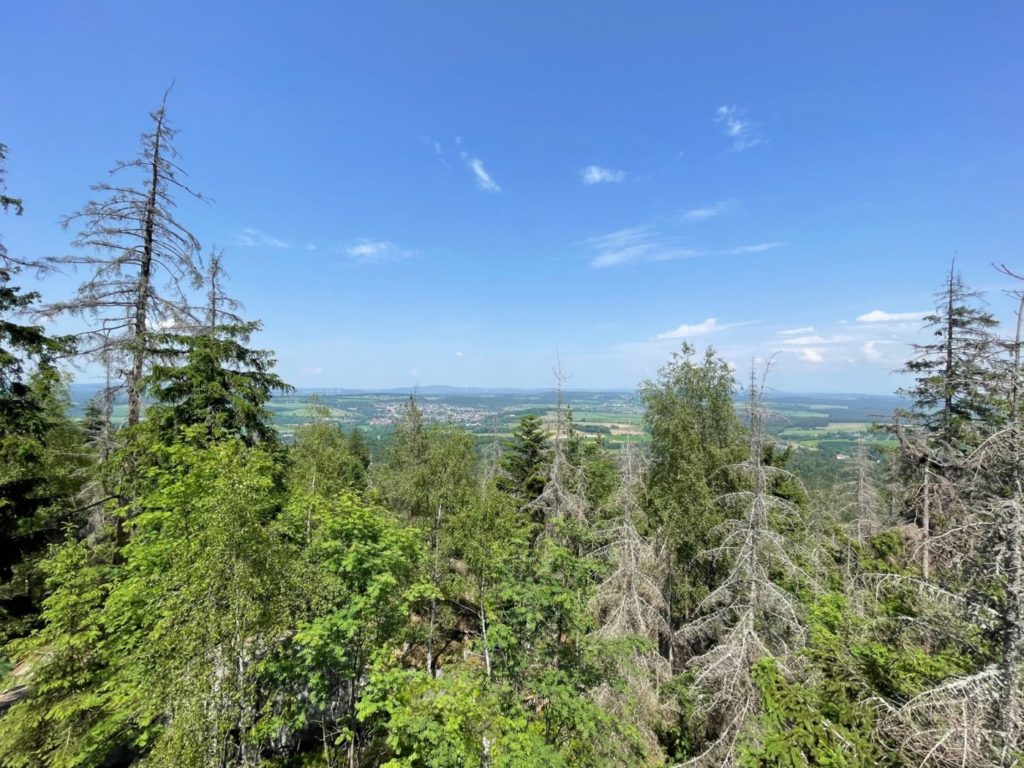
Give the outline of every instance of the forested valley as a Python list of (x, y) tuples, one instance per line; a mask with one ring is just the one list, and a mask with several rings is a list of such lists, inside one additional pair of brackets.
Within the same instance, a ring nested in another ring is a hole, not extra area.
[[(864, 442), (828, 490), (811, 493), (789, 468), (792, 453), (769, 437), (762, 398), (770, 360), (736, 372), (714, 353), (685, 345), (640, 389), (650, 441), (612, 453), (576, 428), (571, 408), (559, 406), (553, 425), (526, 414), (512, 437), (479, 450), (465, 429), (426, 419), (411, 397), (382, 459), (372, 458), (361, 432), (337, 427), (318, 407), (288, 442), (270, 425), (266, 404), (289, 385), (274, 373), (274, 355), (250, 345), (259, 323), (246, 319), (227, 287), (224, 253), (203, 251), (175, 204), (194, 193), (174, 149), (174, 132), (161, 105), (137, 151), (65, 222), (74, 237), (71, 255), (38, 262), (0, 249), (0, 689), (0, 765), (9, 768), (93, 766), (488, 766), (1010, 766), (1024, 760), (1024, 447), (1020, 325), (1004, 333), (977, 294), (947, 265), (922, 278), (939, 285), (928, 343), (907, 350), (910, 408), (879, 425), (888, 443)], [(108, 383), (80, 419), (70, 416), (67, 388), (76, 359), (105, 369)], [(19, 287), (20, 277), (72, 268), (83, 282), (74, 296), (44, 296)], [(28, 209), (13, 179), (0, 202), (9, 217)], [(71, 317), (85, 332), (54, 336), (42, 319)], [(127, 397), (127, 418), (111, 416), (115, 397)], [(734, 408), (737, 387), (747, 391), (747, 406)]]

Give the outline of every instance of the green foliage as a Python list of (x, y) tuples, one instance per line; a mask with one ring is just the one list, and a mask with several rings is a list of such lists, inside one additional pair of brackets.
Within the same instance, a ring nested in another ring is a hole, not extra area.
[(329, 498), (345, 490), (365, 490), (367, 483), (368, 453), (364, 450), (366, 446), (356, 429), (346, 436), (342, 429), (329, 421), (330, 410), (315, 402), (312, 407), (312, 418), (310, 422), (297, 428), (295, 432), (295, 441), (289, 450), (289, 464), (288, 485), (292, 489)]
[(511, 440), (505, 443), (501, 463), (503, 473), (498, 482), (500, 489), (515, 498), (523, 506), (537, 498), (543, 490), (547, 476), (549, 441), (541, 418), (533, 414), (528, 414), (522, 417), (513, 434)]
[(297, 565), (304, 605), (293, 637), (266, 663), (263, 673), (277, 693), (266, 709), (273, 714), (264, 725), (268, 737), (283, 727), (299, 732), (311, 723), (319, 722), (323, 750), (332, 754), (353, 753), (367, 738), (374, 724), (356, 720), (356, 710), (372, 661), (396, 645), (408, 627), (409, 603), (423, 552), (414, 531), (397, 523), (384, 508), (364, 505), (349, 492), (330, 498), (305, 492), (294, 493), (278, 525), (285, 536), (295, 542), (308, 541)]
[(147, 389), (154, 402), (147, 415), (148, 424), (170, 441), (189, 427), (202, 426), (203, 432), (190, 431), (191, 436), (202, 435), (205, 439), (236, 436), (250, 445), (276, 441), (276, 433), (271, 424), (266, 406), (274, 391), (283, 392), (291, 389), (271, 370), (276, 362), (270, 352), (249, 349), (243, 342), (259, 327), (256, 323), (220, 326), (195, 335), (162, 335), (151, 340), (153, 355), (163, 361), (153, 365), (147, 380)]
[(476, 670), (460, 669), (442, 677), (434, 677), (422, 671), (383, 668), (375, 671), (359, 709), (360, 718), (379, 718), (387, 734), (386, 743), (392, 759), (382, 764), (388, 768), (468, 768), (474, 766), (553, 768), (567, 765), (554, 746), (546, 741), (540, 724), (500, 686), (494, 684)]
[(998, 423), (999, 410), (996, 375), (991, 365), (995, 342), (993, 332), (998, 323), (994, 316), (977, 305), (980, 295), (965, 284), (954, 263), (943, 286), (936, 294), (937, 304), (935, 312), (923, 318), (937, 339), (933, 344), (915, 345), (915, 356), (905, 364), (904, 371), (915, 376), (915, 384), (902, 393), (913, 400), (913, 414), (930, 435), (951, 449), (966, 449), (977, 445)]
[(32, 635), (11, 645), (10, 655), (28, 669), (28, 678), (21, 683), (31, 687), (31, 695), (13, 704), (0, 719), (0, 765), (10, 768), (100, 766), (130, 739), (117, 708), (117, 703), (106, 687), (109, 680), (114, 636), (102, 608), (119, 575), (111, 545), (93, 546), (75, 539), (69, 530), (68, 541), (41, 564), (51, 594), (43, 601), (43, 626)]
[(680, 353), (673, 353), (672, 359), (659, 373), (657, 380), (645, 382), (640, 389), (645, 408), (645, 419), (652, 435), (648, 488), (652, 502), (651, 519), (668, 545), (671, 558), (672, 599), (685, 613), (714, 582), (715, 572), (710, 560), (705, 568), (677, 568), (676, 564), (694, 563), (713, 542), (712, 530), (724, 519), (714, 499), (718, 494), (728, 489), (722, 468), (743, 458), (742, 431), (733, 406), (735, 381), (727, 364), (709, 347), (700, 361), (694, 348), (685, 343)]
[(135, 712), (141, 734), (137, 743), (149, 750), (149, 765), (203, 764), (209, 754), (221, 754), (234, 763), (259, 746), (252, 738), (260, 697), (255, 669), (287, 630), (299, 587), (293, 572), (294, 550), (272, 525), (280, 504), (272, 456), (236, 440), (227, 440), (200, 447), (188, 442), (169, 446), (150, 479), (155, 489), (141, 500), (141, 513), (130, 522), (131, 540), (123, 550), (123, 576), (106, 603), (110, 623), (118, 627), (117, 658), (111, 685), (127, 710)]
[(774, 660), (764, 659), (754, 665), (753, 678), (760, 694), (762, 711), (740, 750), (739, 764), (745, 766), (772, 766), (778, 768), (805, 768), (809, 766), (829, 766), (846, 768), (881, 765), (879, 756), (867, 739), (868, 734), (854, 732), (844, 725), (831, 719), (829, 710), (835, 707), (818, 687), (787, 681)]
[(13, 273), (0, 266), (0, 641), (23, 634), (34, 622), (43, 592), (41, 576), (34, 566), (49, 544), (62, 540), (64, 522), (70, 520), (74, 506), (72, 499), (83, 483), (82, 471), (89, 462), (81, 447), (85, 437), (67, 415), (68, 405), (65, 385), (53, 364), (54, 356), (70, 351), (71, 345), (68, 339), (48, 337), (41, 326), (22, 325), (12, 317), (31, 308), (38, 297), (35, 293), (24, 294), (9, 282)]

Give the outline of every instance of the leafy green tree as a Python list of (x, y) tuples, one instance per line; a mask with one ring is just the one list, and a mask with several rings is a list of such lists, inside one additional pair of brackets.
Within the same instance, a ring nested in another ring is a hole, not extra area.
[(614, 460), (601, 442), (600, 437), (587, 439), (576, 427), (571, 405), (564, 409), (565, 452), (568, 465), (581, 470), (588, 504), (594, 510), (600, 509), (609, 501), (617, 486), (617, 472)]
[(277, 715), (267, 723), (301, 735), (312, 730), (329, 765), (337, 764), (334, 757), (343, 757), (349, 766), (359, 764), (360, 756), (378, 746), (377, 718), (356, 715), (372, 665), (378, 657), (387, 656), (408, 634), (411, 592), (419, 576), (423, 549), (414, 529), (400, 525), (386, 509), (360, 502), (350, 491), (325, 495), (325, 484), (315, 493), (304, 487), (293, 488), (285, 512), (279, 524), (286, 536), (301, 546), (298, 566), (304, 604), (296, 630), (264, 670), (276, 694), (268, 707)]
[(330, 409), (315, 399), (309, 408), (311, 420), (295, 429), (295, 443), (289, 449), (289, 464), (288, 485), (293, 491), (319, 495), (328, 499), (345, 490), (365, 491), (367, 483), (367, 469), (360, 456), (353, 453), (351, 439), (340, 427), (330, 422)]
[(360, 717), (380, 719), (384, 724), (389, 759), (382, 764), (388, 768), (463, 768), (469, 766), (519, 768), (554, 768), (568, 765), (553, 744), (546, 740), (542, 727), (525, 707), (518, 706), (503, 687), (495, 684), (477, 670), (460, 668), (448, 675), (436, 678), (417, 670), (386, 668), (375, 671), (366, 697), (360, 704)]
[(371, 462), (371, 454), (370, 449), (361, 430), (357, 427), (353, 427), (348, 436), (347, 443), (350, 454), (358, 459), (363, 468), (364, 472), (369, 470)]
[(118, 639), (112, 686), (127, 710), (136, 712), (150, 765), (249, 765), (264, 746), (257, 728), (263, 694), (259, 686), (259, 665), (271, 655), (289, 626), (299, 587), (294, 578), (294, 550), (272, 526), (281, 506), (273, 456), (235, 439), (197, 447), (192, 439), (166, 448), (153, 481), (153, 490), (142, 497), (141, 512), (131, 523), (131, 539), (124, 549), (124, 575), (108, 598), (106, 610), (112, 624), (126, 630)]
[(7, 768), (101, 766), (118, 753), (129, 757), (132, 732), (118, 703), (106, 687), (111, 675), (112, 644), (116, 630), (109, 625), (103, 608), (118, 571), (113, 543), (107, 542), (92, 546), (70, 534), (67, 542), (41, 564), (50, 593), (43, 602), (42, 626), (30, 636), (12, 643), (9, 654), (20, 662), (14, 681), (24, 687), (18, 700), (0, 715), (0, 764)]
[(517, 574), (517, 565), (528, 557), (530, 533), (525, 527), (514, 499), (497, 489), (492, 482), (480, 485), (469, 503), (459, 510), (453, 526), (453, 547), (467, 570), (456, 588), (466, 596), (465, 602), (475, 608), (476, 634), (466, 639), (466, 647), (482, 659), (487, 677), (492, 676), (496, 657), (501, 658), (515, 642), (504, 622), (504, 586)]
[(471, 504), (475, 490), (474, 470), (476, 457), (472, 435), (452, 424), (426, 424), (415, 400), (411, 399), (402, 420), (397, 424), (388, 458), (377, 473), (377, 482), (387, 506), (404, 517), (422, 532), (427, 544), (425, 584), (421, 598), (425, 615), (421, 626), (425, 648), (425, 667), (432, 673), (436, 673), (440, 655), (446, 644), (444, 637), (454, 630), (458, 609), (451, 592), (454, 582), (451, 560), (453, 552), (453, 525), (460, 511)]
[(62, 542), (66, 524), (82, 525), (92, 505), (79, 502), (80, 492), (92, 469), (93, 460), (85, 443), (86, 434), (68, 415), (70, 405), (64, 383), (54, 368), (43, 364), (28, 377), (22, 397), (10, 399), (0, 411), (0, 640), (24, 634), (36, 621), (45, 591), (43, 575), (38, 566), (48, 547)]

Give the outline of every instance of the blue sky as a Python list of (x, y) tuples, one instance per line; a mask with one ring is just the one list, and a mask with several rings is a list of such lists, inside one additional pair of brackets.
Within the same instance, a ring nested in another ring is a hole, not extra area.
[[(169, 107), (185, 169), (212, 205), (182, 201), (181, 218), (204, 243), (226, 248), (233, 291), (266, 327), (258, 342), (277, 351), (281, 375), (299, 386), (548, 386), (556, 356), (570, 375), (569, 387), (630, 387), (654, 373), (683, 339), (713, 345), (738, 366), (780, 350), (773, 383), (786, 390), (889, 392), (901, 384), (898, 369), (953, 255), (1001, 318), (1012, 310), (991, 261), (1024, 267), (1024, 44), (1024, 6), (1011, 2), (795, 3), (417, 2), (361, 3), (22, 3), (3, 10), (5, 66), (0, 74), (0, 140), (9, 145), (8, 188), (26, 199), (26, 215), (0, 219), (0, 230), (11, 253), (34, 257), (68, 252), (70, 237), (56, 222), (81, 206), (115, 161), (133, 155), (148, 112), (175, 78)], [(75, 276), (49, 277), (40, 288), (53, 299), (72, 291)]]

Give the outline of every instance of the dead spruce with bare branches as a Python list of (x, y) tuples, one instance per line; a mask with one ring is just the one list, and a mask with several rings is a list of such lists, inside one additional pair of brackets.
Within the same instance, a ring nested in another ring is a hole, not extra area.
[(152, 330), (168, 324), (183, 325), (196, 324), (186, 291), (201, 287), (203, 277), (199, 265), (199, 241), (175, 218), (175, 192), (203, 199), (181, 180), (186, 174), (177, 163), (178, 155), (172, 143), (176, 132), (168, 123), (165, 101), (150, 115), (154, 127), (142, 136), (140, 153), (135, 159), (117, 164), (111, 173), (118, 180), (125, 174), (138, 173), (142, 178), (136, 185), (130, 181), (97, 183), (93, 188), (99, 197), (63, 221), (65, 226), (81, 227), (73, 243), (81, 252), (51, 260), (54, 267), (82, 267), (91, 271), (73, 298), (46, 306), (41, 313), (47, 317), (67, 314), (89, 319), (93, 327), (80, 334), (80, 354), (114, 361), (128, 396), (128, 426), (141, 421), (143, 380), (148, 359), (147, 341)]
[(752, 665), (765, 658), (775, 659), (784, 671), (792, 671), (791, 654), (804, 644), (805, 634), (796, 599), (770, 577), (774, 571), (802, 581), (807, 578), (787, 555), (783, 537), (771, 527), (775, 518), (796, 516), (799, 512), (792, 503), (771, 493), (772, 481), (791, 474), (764, 462), (768, 439), (765, 429), (766, 414), (761, 390), (752, 374), (750, 390), (750, 457), (730, 470), (746, 480), (750, 489), (721, 496), (720, 503), (737, 515), (719, 526), (720, 544), (707, 554), (717, 562), (729, 565), (725, 579), (698, 605), (694, 619), (676, 633), (676, 640), (690, 656), (687, 665), (695, 674), (693, 689), (697, 703), (692, 725), (706, 734), (705, 748), (686, 765), (735, 765), (735, 742), (759, 708), (759, 696), (752, 677)]
[(603, 683), (591, 694), (604, 709), (631, 723), (654, 753), (661, 754), (655, 729), (664, 722), (672, 709), (661, 695), (661, 685), (672, 676), (669, 663), (658, 649), (670, 640), (667, 601), (663, 592), (663, 560), (655, 545), (637, 531), (637, 523), (643, 516), (643, 460), (634, 444), (626, 443), (621, 459), (620, 484), (611, 502), (615, 515), (610, 526), (600, 533), (603, 543), (594, 554), (609, 565), (610, 571), (598, 585), (590, 602), (590, 608), (598, 624), (595, 634), (609, 640), (640, 640), (630, 654), (619, 662), (618, 671), (627, 684), (624, 691)]

